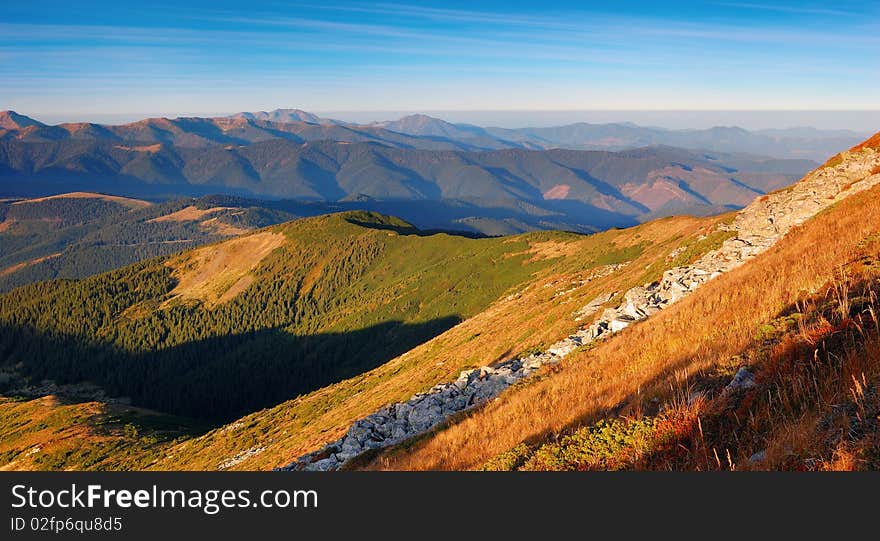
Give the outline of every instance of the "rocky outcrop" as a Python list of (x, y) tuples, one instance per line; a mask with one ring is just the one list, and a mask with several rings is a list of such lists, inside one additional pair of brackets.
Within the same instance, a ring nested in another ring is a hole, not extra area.
[[(717, 249), (709, 252), (690, 265), (667, 270), (659, 281), (632, 288), (624, 293), (622, 302), (615, 307), (607, 308), (588, 326), (548, 347), (545, 352), (507, 360), (493, 367), (483, 367), (462, 372), (456, 381), (441, 384), (404, 402), (392, 404), (354, 423), (343, 437), (319, 450), (301, 457), (281, 470), (335, 470), (363, 452), (396, 444), (432, 429), (453, 415), (488, 401), (516, 382), (530, 376), (543, 366), (556, 363), (576, 349), (647, 318), (691, 294), (703, 284), (755, 257), (772, 246), (793, 228), (841, 199), (880, 183), (880, 152), (867, 148), (860, 151), (842, 154), (840, 163), (818, 169), (796, 184), (782, 191), (763, 196), (738, 213), (732, 223), (719, 227), (735, 234)], [(614, 292), (601, 294), (574, 314), (576, 318), (584, 318), (596, 312), (614, 297)], [(737, 373), (726, 392), (732, 392), (755, 385), (753, 375), (744, 369)]]

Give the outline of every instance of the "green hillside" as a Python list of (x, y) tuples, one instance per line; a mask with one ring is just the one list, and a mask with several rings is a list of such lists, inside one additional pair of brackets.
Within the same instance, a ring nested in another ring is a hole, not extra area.
[(49, 379), (62, 383), (89, 381), (102, 386), (110, 396), (129, 396), (135, 404), (165, 412), (217, 420), (228, 419), (318, 388), (382, 364), (485, 308), (491, 301), (547, 264), (528, 253), (530, 240), (569, 236), (561, 233), (539, 233), (513, 238), (473, 239), (442, 234), (424, 236), (403, 221), (370, 213), (354, 212), (300, 220), (170, 258), (156, 259), (79, 281), (58, 280), (24, 286), (0, 297), (0, 351), (7, 366), (14, 366), (16, 374), (34, 381)]
[(484, 310), (434, 338), (373, 369), (299, 397), (256, 412), (194, 438), (169, 446), (149, 468), (166, 470), (267, 469), (280, 466), (341, 436), (353, 422), (385, 405), (409, 399), (413, 394), (427, 391), (437, 384), (455, 379), (462, 370), (488, 365), (527, 351), (540, 351), (580, 327), (575, 313), (603, 291), (620, 291), (659, 277), (667, 267), (685, 263), (717, 246), (708, 239), (721, 217), (707, 218), (678, 217), (654, 221), (635, 228), (585, 235), (530, 235), (513, 238), (529, 240), (531, 258), (545, 258), (548, 264), (510, 292), (501, 295)]
[(0, 201), (0, 292), (37, 281), (59, 278), (82, 278), (160, 256), (164, 256), (243, 233), (253, 229), (290, 220), (300, 216), (289, 209), (274, 208), (268, 204), (225, 196), (209, 196), (196, 199), (177, 199), (155, 204), (144, 201), (92, 193), (74, 193), (46, 198)]

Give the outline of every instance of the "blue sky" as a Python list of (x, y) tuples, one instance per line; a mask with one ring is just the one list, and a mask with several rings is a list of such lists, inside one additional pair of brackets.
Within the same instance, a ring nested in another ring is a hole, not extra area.
[(530, 2), (356, 3), (340, 0), (201, 2), (49, 1), (7, 2), (0, 13), (0, 106), (43, 118), (86, 119), (110, 115), (128, 116), (220, 113), (290, 107), (324, 111), (779, 109), (879, 109), (880, 65), (880, 10), (875, 2), (760, 2), (756, 1), (610, 2)]

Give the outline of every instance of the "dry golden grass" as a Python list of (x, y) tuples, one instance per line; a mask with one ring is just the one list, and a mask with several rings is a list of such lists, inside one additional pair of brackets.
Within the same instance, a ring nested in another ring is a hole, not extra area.
[(209, 214), (227, 209), (227, 207), (215, 207), (207, 209), (198, 209), (197, 207), (190, 205), (178, 211), (149, 220), (148, 223), (175, 222), (195, 221)]
[(250, 229), (239, 227), (219, 221), (217, 218), (211, 218), (200, 223), (200, 227), (210, 230), (219, 235), (228, 236), (237, 236), (245, 234), (251, 231)]
[[(26, 267), (37, 264), (44, 261), (60, 256), (62, 252), (58, 252), (16, 264), (1, 270), (0, 271), (0, 276), (7, 275), (20, 270)], [(0, 233), (4, 230), (0, 227)]]
[(286, 242), (286, 238), (283, 234), (267, 230), (204, 247), (168, 262), (174, 268), (178, 283), (171, 292), (170, 303), (175, 299), (188, 299), (199, 300), (210, 306), (230, 300), (236, 294), (242, 291), (251, 283), (246, 277), (263, 259)]
[(527, 254), (533, 256), (527, 261), (532, 262), (569, 256), (573, 255), (579, 248), (578, 243), (553, 240), (541, 241), (531, 242), (528, 250), (521, 252), (516, 252), (505, 255), (509, 258)]
[[(845, 200), (795, 230), (757, 259), (706, 284), (691, 296), (642, 323), (627, 329), (589, 351), (572, 354), (549, 377), (509, 390), (498, 399), (446, 429), (405, 448), (397, 448), (380, 455), (368, 467), (375, 469), (471, 469), (523, 442), (543, 442), (585, 424), (623, 414), (639, 416), (641, 412), (688, 389), (692, 380), (711, 373), (731, 374), (739, 363), (738, 356), (754, 345), (759, 327), (802, 299), (820, 291), (824, 284), (832, 283), (841, 264), (853, 260), (864, 248), (864, 241), (880, 230), (880, 187)], [(796, 439), (804, 427), (789, 424), (782, 418), (774, 437), (780, 442), (767, 448), (772, 457), (777, 447), (785, 448), (785, 433)], [(727, 458), (724, 450), (709, 459), (719, 467), (736, 463), (741, 457)], [(871, 356), (861, 355), (867, 365), (875, 362)], [(812, 421), (804, 416), (799, 422), (808, 424)], [(766, 464), (780, 464), (771, 458)]]
[(867, 148), (880, 149), (880, 131), (865, 141), (854, 147), (849, 151), (854, 152)]
[(140, 152), (144, 152), (154, 154), (160, 151), (163, 146), (159, 143), (150, 145), (132, 146), (117, 145), (115, 148), (123, 150)]
[[(205, 217), (220, 211), (231, 210), (231, 207), (214, 207), (206, 209), (200, 209), (194, 206), (190, 205), (178, 211), (154, 218), (147, 222), (177, 222), (198, 221)], [(250, 232), (251, 229), (239, 227), (229, 224), (220, 221), (217, 217), (213, 217), (200, 222), (199, 226), (204, 229), (219, 235), (228, 236), (239, 236)]]

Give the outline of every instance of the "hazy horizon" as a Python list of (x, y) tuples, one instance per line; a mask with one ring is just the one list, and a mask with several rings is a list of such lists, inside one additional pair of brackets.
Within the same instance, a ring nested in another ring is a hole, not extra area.
[[(379, 110), (373, 111), (307, 110), (321, 117), (355, 123), (366, 123), (391, 120), (414, 114), (424, 114), (451, 122), (504, 128), (547, 127), (583, 122), (598, 124), (631, 122), (638, 125), (675, 129), (700, 129), (721, 126), (735, 126), (750, 130), (777, 129), (808, 127), (824, 130), (848, 130), (865, 134), (875, 133), (880, 125), (880, 110), (787, 111), (781, 110), (586, 110), (553, 111), (547, 110)], [(15, 111), (48, 124), (72, 122), (90, 122), (106, 124), (123, 124), (154, 117), (209, 117), (226, 116), (245, 111), (251, 112), (264, 110), (304, 108), (294, 106), (242, 109), (231, 111), (203, 111), (199, 112), (175, 111), (107, 114), (103, 113), (50, 113), (44, 114), (20, 110)]]

